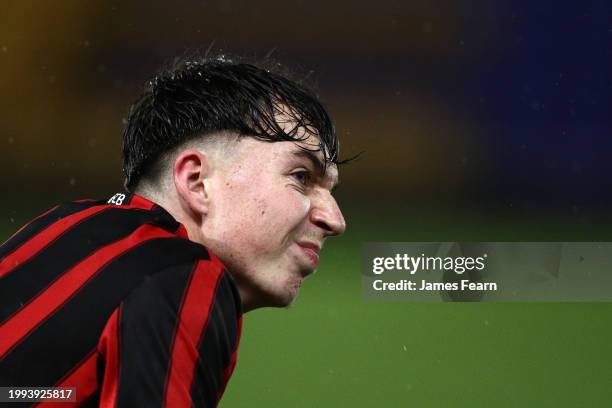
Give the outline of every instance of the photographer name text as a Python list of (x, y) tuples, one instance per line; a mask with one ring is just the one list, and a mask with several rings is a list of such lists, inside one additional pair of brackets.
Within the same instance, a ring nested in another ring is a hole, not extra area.
[(468, 290), (473, 291), (498, 291), (498, 284), (494, 282), (475, 282), (465, 279), (458, 282), (429, 282), (425, 280), (417, 281), (403, 279), (395, 282), (386, 282), (380, 279), (378, 279), (373, 281), (372, 286), (374, 290), (379, 291), (460, 291), (458, 290), (464, 291)]

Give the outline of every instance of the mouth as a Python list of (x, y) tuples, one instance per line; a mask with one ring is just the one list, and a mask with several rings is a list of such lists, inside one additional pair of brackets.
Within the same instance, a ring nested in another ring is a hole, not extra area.
[(304, 276), (306, 276), (313, 272), (319, 264), (319, 258), (320, 246), (314, 243), (308, 242), (298, 242), (297, 244), (300, 249), (304, 259), (309, 267), (309, 272)]

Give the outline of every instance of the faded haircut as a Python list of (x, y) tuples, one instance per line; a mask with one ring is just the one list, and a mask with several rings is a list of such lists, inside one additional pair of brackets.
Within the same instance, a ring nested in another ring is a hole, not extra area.
[[(235, 58), (221, 56), (176, 59), (171, 67), (163, 70), (145, 85), (143, 93), (131, 107), (123, 135), (123, 169), (126, 189), (133, 192), (143, 177), (150, 177), (155, 164), (165, 154), (186, 143), (198, 138), (214, 137), (229, 132), (270, 142), (285, 141), (305, 141), (311, 133), (319, 137), (319, 149), (323, 154), (326, 165), (339, 163), (339, 142), (331, 118), (316, 94), (300, 81), (290, 79), (290, 74), (280, 71), (280, 65), (270, 60), (261, 61), (256, 64), (243, 62)], [(283, 123), (278, 122), (279, 117), (283, 117)]]

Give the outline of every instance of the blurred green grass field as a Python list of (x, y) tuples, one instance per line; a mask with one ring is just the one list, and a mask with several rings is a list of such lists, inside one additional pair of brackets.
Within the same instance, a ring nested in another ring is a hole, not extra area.
[[(320, 269), (305, 282), (298, 300), (288, 310), (262, 309), (245, 315), (238, 365), (220, 405), (224, 408), (252, 406), (262, 407), (609, 407), (612, 403), (612, 303), (371, 303), (361, 299), (360, 252), (362, 241), (521, 240), (570, 240), (611, 241), (610, 222), (588, 223), (549, 219), (519, 220), (432, 215), (428, 215), (424, 211), (418, 218), (397, 214), (380, 218), (348, 213), (349, 226), (346, 235), (328, 242), (322, 256)], [(14, 220), (0, 228), (4, 239), (16, 229), (22, 220)]]
[(612, 303), (373, 303), (362, 300), (360, 268), (361, 241), (480, 240), (610, 240), (609, 223), (596, 228), (581, 221), (572, 223), (552, 220), (464, 219), (462, 223), (450, 215), (443, 219), (425, 216), (409, 222), (409, 217), (391, 217), (380, 219), (357, 217), (361, 222), (351, 225), (344, 237), (332, 240), (326, 246), (319, 271), (306, 282), (296, 303), (288, 310), (265, 309), (246, 314), (237, 368), (220, 406), (225, 408), (249, 406), (278, 407), (612, 407)]

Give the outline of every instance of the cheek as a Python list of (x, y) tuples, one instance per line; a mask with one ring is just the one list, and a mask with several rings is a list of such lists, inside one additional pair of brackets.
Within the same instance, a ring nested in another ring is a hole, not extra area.
[(269, 235), (270, 223), (270, 215), (274, 213), (274, 209), (271, 203), (255, 189), (235, 188), (224, 198), (224, 207), (222, 211), (224, 215), (220, 221), (223, 225), (224, 237), (227, 242), (237, 242), (246, 248), (255, 245), (260, 245), (261, 238)]
[[(249, 177), (243, 176), (242, 172), (236, 172), (230, 179), (226, 179), (221, 185), (222, 201), (220, 210), (224, 215), (217, 221), (225, 225), (220, 225), (226, 243), (233, 242), (252, 254), (253, 252), (272, 251), (285, 243), (295, 231), (302, 227), (307, 218), (310, 207), (310, 199), (295, 189), (284, 180), (259, 173), (260, 177)], [(258, 173), (254, 171), (248, 174)]]
[(243, 214), (243, 229), (259, 246), (269, 248), (283, 244), (296, 231), (302, 229), (303, 225), (306, 220), (310, 206), (310, 201), (301, 194), (288, 188), (280, 190), (267, 192), (263, 194), (253, 194)]
[(292, 225), (306, 218), (310, 208), (310, 199), (299, 192), (290, 187), (286, 186), (272, 194), (260, 197), (258, 204), (261, 216), (277, 219), (279, 224), (286, 225)]

